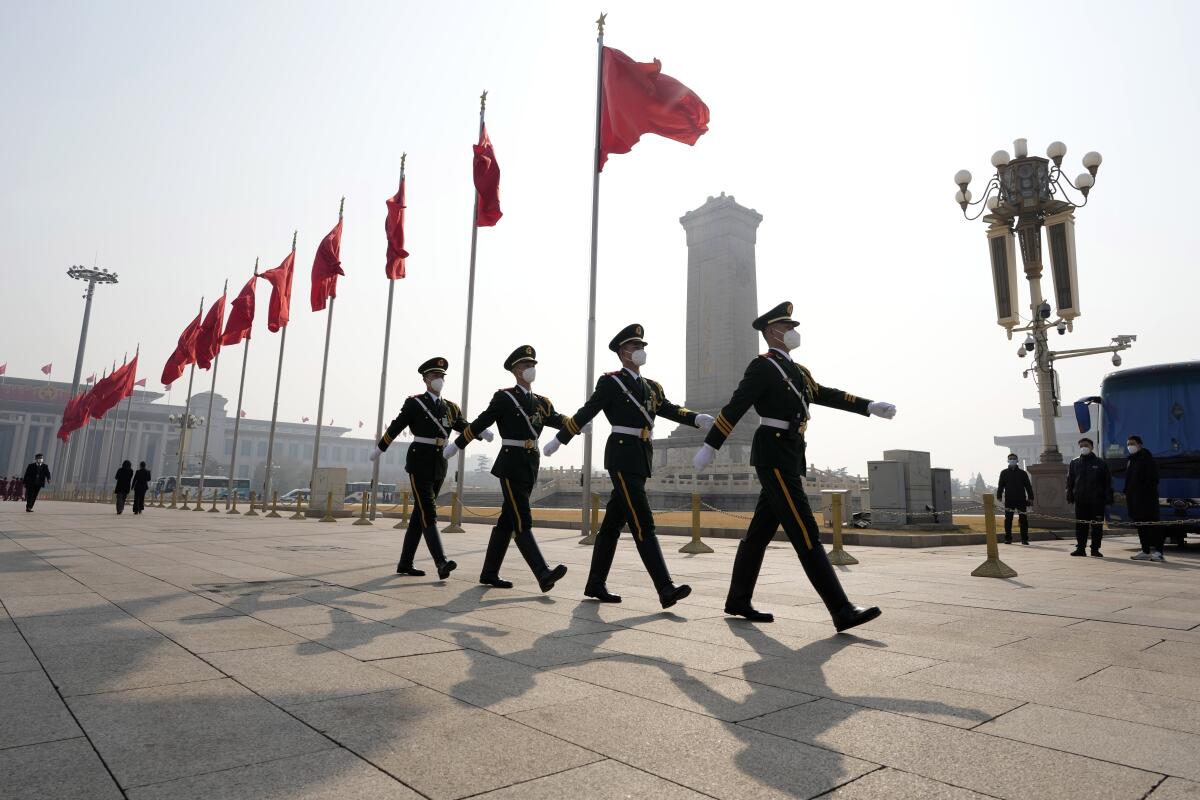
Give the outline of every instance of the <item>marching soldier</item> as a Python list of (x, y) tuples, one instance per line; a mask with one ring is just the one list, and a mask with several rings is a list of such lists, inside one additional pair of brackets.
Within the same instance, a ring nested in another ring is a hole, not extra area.
[(709, 465), (742, 416), (752, 405), (761, 418), (752, 443), (751, 460), (762, 486), (755, 513), (738, 548), (724, 612), (756, 622), (773, 622), (773, 614), (756, 610), (750, 603), (767, 545), (781, 523), (813, 587), (824, 602), (839, 632), (872, 620), (882, 613), (878, 607), (864, 609), (849, 602), (819, 540), (819, 529), (808, 502), (801, 479), (806, 473), (805, 438), (811, 403), (867, 415), (874, 414), (891, 420), (896, 410), (892, 404), (871, 401), (817, 383), (806, 368), (794, 362), (789, 353), (800, 345), (799, 323), (791, 317), (793, 305), (786, 301), (755, 320), (752, 327), (761, 332), (770, 350), (752, 360), (731, 399), (718, 416), (692, 462), (698, 472)]
[(422, 534), (436, 567), (439, 578), (445, 580), (457, 566), (456, 562), (446, 559), (437, 526), (436, 500), (447, 472), (447, 466), (441, 451), (450, 439), (450, 430), (463, 431), (467, 424), (457, 404), (441, 398), (448, 361), (444, 358), (435, 356), (418, 367), (426, 386), (426, 392), (406, 398), (399, 414), (389, 425), (371, 458), (376, 461), (403, 430), (408, 428), (414, 437), (407, 453), (405, 468), (409, 475), (415, 505), (404, 539), (396, 574), (424, 577), (425, 571), (413, 567), (413, 560)]
[(497, 391), (484, 411), (466, 427), (456, 440), (446, 445), (442, 455), (448, 460), (475, 439), (490, 433), (489, 428), (495, 423), (503, 445), (490, 472), (501, 480), (504, 498), (499, 521), (492, 531), (479, 582), (498, 588), (511, 588), (513, 584), (498, 574), (514, 532), (517, 547), (535, 576), (542, 592), (549, 592), (566, 573), (568, 568), (560, 564), (551, 570), (542, 555), (532, 532), (532, 518), (529, 499), (538, 475), (540, 457), (538, 440), (545, 426), (561, 429), (564, 421), (549, 399), (532, 392), (531, 385), (536, 376), (536, 351), (528, 345), (515, 349), (504, 362), (504, 368), (513, 373), (517, 382), (515, 387)]
[(656, 418), (661, 416), (678, 423), (706, 429), (713, 424), (713, 418), (678, 406), (668, 400), (661, 385), (640, 375), (640, 369), (647, 362), (643, 327), (635, 324), (625, 327), (609, 344), (609, 349), (618, 355), (623, 369), (601, 376), (592, 395), (572, 417), (563, 418), (561, 431), (543, 449), (547, 457), (582, 430), (602, 410), (613, 429), (605, 445), (604, 465), (611, 475), (613, 489), (596, 541), (584, 594), (603, 602), (619, 603), (622, 598), (607, 591), (606, 582), (621, 530), (628, 523), (631, 527), (640, 557), (657, 590), (662, 607), (667, 609), (690, 594), (690, 586), (673, 584), (654, 531), (655, 523), (645, 491), (645, 482), (651, 476), (652, 454), (652, 433)]

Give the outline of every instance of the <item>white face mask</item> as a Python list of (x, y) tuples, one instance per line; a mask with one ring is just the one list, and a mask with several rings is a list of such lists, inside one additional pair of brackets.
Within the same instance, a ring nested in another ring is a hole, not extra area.
[(1135, 454), (1140, 451), (1140, 447), (1136, 444), (1128, 444), (1127, 447), (1128, 451), (1131, 455)]
[(444, 379), (439, 377), (431, 380), (429, 384), (430, 391), (436, 394), (440, 394), (444, 385)]
[(1018, 465), (1018, 461), (1016, 460), (1009, 460), (1008, 462), (1009, 466), (1014, 467)]
[(1080, 453), (1085, 456), (1091, 454), (1092, 450), (1090, 447), (1080, 447)]
[(783, 337), (783, 346), (789, 351), (797, 349), (801, 343), (801, 335), (796, 328), (791, 328), (786, 331)]
[(647, 352), (643, 349), (638, 349), (631, 353), (630, 358), (634, 365), (639, 366), (639, 367), (645, 365), (647, 358)]
[(536, 367), (531, 366), (531, 367), (524, 369), (520, 377), (527, 383), (532, 383), (536, 377)]

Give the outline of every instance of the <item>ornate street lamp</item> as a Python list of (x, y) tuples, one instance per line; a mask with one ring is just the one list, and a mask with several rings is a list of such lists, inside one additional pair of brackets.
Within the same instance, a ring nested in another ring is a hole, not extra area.
[[(79, 339), (71, 389), (69, 397), (75, 397), (79, 386), (95, 288), (96, 284), (118, 284), (118, 273), (94, 267), (72, 266), (66, 272), (70, 278), (87, 282), (87, 288), (83, 297), (85, 301), (85, 310)], [(74, 484), (73, 478), (75, 455), (69, 446), (68, 451), (60, 464), (62, 474), (67, 477), (63, 484), (69, 488)]]

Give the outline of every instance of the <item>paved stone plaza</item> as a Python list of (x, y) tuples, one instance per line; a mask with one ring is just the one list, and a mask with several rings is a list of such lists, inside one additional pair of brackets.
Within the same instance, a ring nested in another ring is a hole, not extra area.
[(580, 601), (589, 550), (567, 531), (541, 531), (546, 557), (572, 569), (550, 596), (541, 596), (513, 547), (505, 571), (516, 590), (485, 589), (474, 584), (486, 541), (483, 525), (444, 539), (461, 568), (446, 582), (392, 575), (399, 537), (390, 522), (373, 528), (149, 509), (144, 517), (116, 517), (109, 507), (46, 501), (31, 515), (13, 502), (0, 507), (0, 797), (29, 799), (412, 798), (902, 798), (1200, 798), (1200, 557), (1168, 554), (1168, 564), (1130, 562), (1131, 539), (1111, 539), (1105, 560), (1068, 558), (1066, 541), (1001, 548), (1019, 578), (1003, 581), (968, 577), (984, 556), (980, 546), (925, 550), (855, 548), (862, 564), (842, 571), (851, 597), (883, 607), (883, 617), (852, 635), (836, 635), (787, 544), (772, 545), (756, 600), (779, 620), (761, 627), (723, 617), (721, 610), (735, 542), (716, 539), (714, 555), (678, 556), (679, 538), (664, 539), (676, 580), (692, 583), (694, 595), (668, 613), (660, 610), (631, 543), (623, 541), (609, 587), (626, 598), (618, 607)]

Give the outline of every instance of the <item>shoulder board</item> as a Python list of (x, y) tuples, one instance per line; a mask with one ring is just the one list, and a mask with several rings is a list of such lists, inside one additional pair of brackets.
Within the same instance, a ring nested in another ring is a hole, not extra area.
[(459, 408), (458, 404), (454, 403), (453, 401), (445, 400), (446, 405), (451, 408), (457, 411)]
[(615, 370), (610, 372), (604, 373), (605, 376), (615, 376), (619, 375), (622, 371), (623, 370)]

